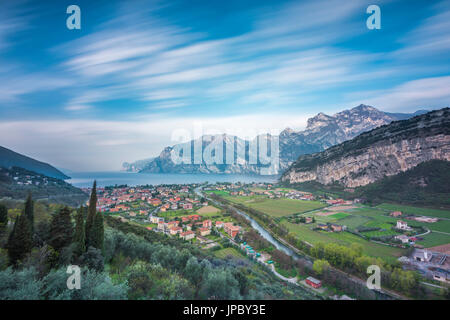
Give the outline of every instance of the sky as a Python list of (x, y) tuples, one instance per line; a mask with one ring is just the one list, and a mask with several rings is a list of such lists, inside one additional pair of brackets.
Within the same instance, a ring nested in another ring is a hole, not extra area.
[[(22, 1), (0, 1), (0, 145), (56, 166), (76, 171), (119, 170), (122, 163), (156, 156), (166, 146), (175, 144), (174, 136), (179, 132), (189, 133), (184, 139), (196, 137), (200, 134), (225, 132), (245, 137), (264, 132), (278, 132), (289, 126), (297, 130), (304, 128), (308, 118), (320, 112), (331, 114), (365, 103), (387, 112), (413, 112), (419, 109), (434, 109), (450, 106), (450, 1), (344, 1), (340, 0), (290, 1), (241, 0), (129, 1), (99, 0), (93, 1), (59, 0)], [(67, 6), (77, 4), (81, 11), (81, 30), (69, 30), (66, 25)], [(366, 9), (371, 4), (379, 5), (381, 13), (381, 29), (368, 30)]]

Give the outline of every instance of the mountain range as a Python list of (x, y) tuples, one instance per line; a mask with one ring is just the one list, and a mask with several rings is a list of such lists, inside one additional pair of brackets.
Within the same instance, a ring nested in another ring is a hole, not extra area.
[[(411, 114), (399, 113), (389, 113), (381, 111), (371, 106), (359, 105), (360, 106), (331, 115), (320, 113), (308, 120), (306, 130), (296, 131), (290, 128), (286, 128), (277, 136), (261, 135), (251, 140), (245, 140), (235, 136), (225, 134), (212, 136), (206, 135), (194, 140), (185, 143), (167, 147), (157, 157), (132, 163), (123, 163), (123, 169), (127, 171), (158, 173), (230, 173), (253, 174), (279, 174), (285, 170), (301, 155), (314, 153), (322, 151), (330, 147), (353, 138), (362, 133), (398, 120), (408, 119), (417, 115), (423, 114), (428, 111), (421, 110)], [(279, 143), (279, 163), (269, 163), (259, 156), (266, 153), (260, 152), (266, 143), (269, 156), (275, 138)], [(173, 159), (181, 155), (176, 153), (181, 151), (188, 160), (182, 163), (173, 162)], [(213, 162), (210, 158), (220, 161)], [(201, 145), (201, 149), (195, 148)], [(223, 161), (227, 159), (233, 161)]]
[(282, 181), (290, 183), (302, 183), (312, 181), (325, 185), (331, 185), (336, 184), (351, 188), (363, 186), (376, 182), (386, 177), (393, 176), (411, 169), (422, 163), (433, 160), (450, 161), (450, 108), (444, 108), (403, 120), (393, 122), (363, 133), (352, 139), (331, 147), (321, 152), (300, 156), (281, 177)]
[(69, 177), (59, 170), (47, 163), (39, 161), (18, 153), (4, 147), (0, 147), (0, 167), (7, 168), (18, 167), (50, 177), (62, 180), (69, 179)]

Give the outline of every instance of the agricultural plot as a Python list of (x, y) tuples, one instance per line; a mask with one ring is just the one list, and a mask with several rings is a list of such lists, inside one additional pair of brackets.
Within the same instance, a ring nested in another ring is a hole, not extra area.
[(431, 247), (443, 245), (448, 244), (450, 243), (450, 235), (448, 234), (439, 233), (435, 232), (432, 232), (428, 234), (423, 236), (423, 240), (416, 243), (423, 245), (425, 247)]
[[(346, 213), (340, 212), (341, 213), (328, 212), (331, 214), (327, 215), (324, 215), (322, 211), (317, 213), (313, 213), (312, 215), (318, 223), (336, 223), (340, 224), (342, 219), (344, 219), (350, 216), (351, 215)], [(311, 214), (307, 214), (304, 216), (311, 216)]]
[(272, 199), (262, 196), (255, 196), (245, 197), (241, 196), (233, 197), (225, 197), (230, 201), (244, 205), (262, 212), (274, 217), (282, 217), (290, 215), (297, 213), (301, 213), (325, 207), (324, 203), (317, 201), (298, 200), (282, 198), (280, 199)]
[(221, 190), (214, 190), (210, 191), (206, 191), (206, 193), (211, 193), (215, 194), (219, 196), (228, 196), (229, 194), (229, 192)]
[(361, 233), (366, 236), (371, 238), (375, 237), (379, 237), (392, 236), (398, 235), (400, 234), (392, 230), (386, 229), (384, 230), (371, 231), (361, 232)]
[(244, 255), (243, 255), (238, 251), (234, 248), (230, 247), (228, 248), (226, 248), (218, 250), (214, 252), (214, 255), (219, 258), (224, 259), (229, 256), (231, 256), (235, 258), (244, 258)]
[(319, 242), (328, 243), (333, 242), (348, 246), (353, 243), (357, 243), (362, 245), (365, 254), (375, 257), (379, 257), (387, 261), (392, 262), (398, 257), (402, 255), (405, 250), (371, 242), (352, 234), (348, 232), (338, 232), (340, 233), (331, 232), (315, 231), (311, 230), (309, 226), (301, 224), (293, 224), (283, 220), (282, 224), (286, 226), (290, 232), (293, 232), (300, 239), (314, 245), (314, 244)]
[(415, 207), (402, 205), (388, 204), (384, 204), (378, 205), (377, 208), (378, 208), (389, 211), (401, 211), (408, 214), (421, 215), (426, 216), (430, 216), (440, 218), (445, 218), (450, 219), (450, 210), (446, 210), (432, 209)]
[(349, 216), (350, 216), (350, 214), (342, 212), (338, 213), (337, 213), (330, 216), (332, 218), (337, 220), (345, 218)]
[(350, 229), (355, 229), (360, 226), (371, 220), (369, 218), (362, 216), (350, 215), (340, 220), (339, 219), (339, 223), (343, 225), (345, 225)]
[(336, 239), (338, 243), (345, 245), (351, 245), (352, 243), (356, 243), (361, 244), (363, 248), (363, 252), (371, 256), (375, 257), (379, 257), (389, 262), (393, 262), (399, 257), (406, 253), (406, 249), (397, 248), (368, 241), (361, 238), (353, 234), (346, 232), (341, 232), (339, 233), (328, 233), (329, 237)]
[(197, 210), (196, 213), (204, 217), (214, 217), (219, 215), (221, 211), (221, 210), (213, 206), (206, 206)]
[[(392, 217), (387, 215), (388, 211), (384, 209), (360, 206), (339, 212), (333, 213), (328, 210), (323, 210), (313, 213), (316, 223), (334, 223), (347, 226), (348, 230), (353, 230), (365, 228), (378, 228), (378, 230), (363, 231), (362, 234), (370, 238), (389, 236), (393, 236), (401, 234), (394, 230), (396, 223), (399, 218)], [(360, 243), (363, 247), (364, 252), (369, 255), (383, 258), (387, 261), (393, 261), (405, 250), (368, 241), (348, 232), (344, 232), (336, 233), (311, 230), (315, 225), (295, 224), (285, 221), (281, 222), (287, 227), (289, 231), (297, 235), (299, 238), (312, 244), (319, 242), (335, 242), (346, 245), (353, 243)], [(450, 243), (450, 220), (440, 220), (435, 223), (428, 223), (402, 219), (407, 222), (409, 226), (416, 227), (421, 226), (431, 230), (448, 233), (449, 234), (434, 232), (423, 236), (423, 240), (416, 241), (418, 244), (428, 247)], [(415, 214), (423, 214), (422, 208), (416, 208)], [(409, 207), (412, 211), (414, 208)]]
[[(450, 242), (450, 220), (442, 219), (437, 222), (433, 223), (420, 222), (408, 219), (391, 217), (386, 214), (392, 211), (401, 211), (407, 214), (422, 215), (426, 213), (431, 216), (433, 214), (442, 217), (447, 214), (445, 210), (437, 210), (420, 208), (408, 206), (404, 206), (387, 204), (383, 204), (373, 208), (363, 206), (347, 211), (351, 216), (338, 221), (344, 225), (353, 230), (359, 227), (379, 228), (383, 230), (362, 232), (363, 234), (370, 237), (392, 236), (399, 235), (396, 231), (392, 230), (398, 220), (402, 220), (407, 222), (410, 227), (423, 227), (432, 231), (438, 231), (424, 236), (424, 240), (417, 241), (417, 244), (423, 245), (427, 247), (435, 245), (442, 245)], [(447, 234), (441, 234), (437, 232), (443, 232)]]

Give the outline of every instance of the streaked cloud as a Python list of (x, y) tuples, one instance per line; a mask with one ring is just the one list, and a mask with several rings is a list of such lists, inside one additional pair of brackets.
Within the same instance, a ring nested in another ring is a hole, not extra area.
[[(192, 127), (195, 122), (206, 123), (213, 129), (246, 134), (244, 130), (280, 130), (288, 126), (298, 128), (311, 116), (320, 111), (331, 113), (363, 103), (388, 111), (414, 112), (416, 108), (436, 108), (448, 105), (449, 97), (450, 60), (446, 59), (450, 50), (450, 7), (447, 2), (422, 4), (413, 24), (407, 10), (399, 10), (399, 1), (381, 1), (382, 15), (389, 14), (403, 23), (402, 28), (390, 28), (383, 23), (382, 31), (368, 31), (365, 26), (366, 8), (370, 1), (305, 1), (278, 1), (271, 3), (245, 3), (234, 13), (232, 4), (219, 13), (211, 11), (212, 4), (154, 1), (108, 2), (106, 11), (95, 20), (86, 22), (81, 32), (73, 33), (57, 29), (48, 40), (44, 34), (52, 29), (43, 21), (25, 19), (30, 15), (36, 15), (41, 7), (37, 2), (30, 6), (20, 3), (7, 6), (8, 10), (0, 10), (0, 111), (2, 118), (0, 125), (0, 144), (12, 147), (61, 166), (76, 169), (117, 169), (121, 162), (154, 156), (165, 146), (171, 144), (170, 137), (174, 130)], [(96, 3), (82, 8), (96, 9)], [(33, 33), (24, 31), (35, 29), (42, 32)], [(23, 113), (12, 112), (20, 107)], [(29, 121), (21, 121), (24, 114)]]

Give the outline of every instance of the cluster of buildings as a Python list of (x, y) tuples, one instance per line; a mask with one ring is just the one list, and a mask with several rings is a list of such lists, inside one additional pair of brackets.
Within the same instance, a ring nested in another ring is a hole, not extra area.
[(263, 195), (268, 197), (272, 199), (285, 197), (290, 199), (307, 200), (315, 200), (315, 197), (311, 193), (294, 190), (288, 192), (284, 192), (277, 190), (272, 190), (273, 184), (257, 183), (245, 185), (239, 184), (232, 184), (216, 185), (215, 187), (209, 188), (209, 190), (226, 191), (232, 196), (244, 196)]
[[(97, 210), (103, 212), (115, 213), (133, 211), (130, 215), (143, 214), (148, 214), (152, 208), (158, 207), (161, 212), (180, 209), (191, 210), (196, 206), (207, 205), (207, 203), (202, 203), (191, 194), (191, 187), (184, 185), (175, 185), (171, 186), (143, 187), (127, 187), (105, 188), (97, 188), (98, 199), (97, 204)], [(134, 202), (139, 202), (138, 210), (130, 204)], [(90, 189), (85, 189), (85, 192), (90, 193)]]
[(428, 249), (415, 249), (410, 258), (408, 259), (403, 259), (402, 262), (406, 263), (415, 268), (422, 271), (423, 274), (429, 278), (438, 281), (446, 283), (450, 283), (450, 259), (448, 250), (445, 252), (435, 252)]
[[(405, 234), (395, 235), (394, 239), (399, 241), (403, 244), (407, 244), (414, 245), (417, 240), (419, 240), (420, 239), (414, 236), (409, 236)], [(401, 220), (397, 220), (395, 228), (400, 231), (409, 231), (414, 230), (409, 226), (408, 226), (407, 222)], [(398, 213), (397, 215), (390, 215), (399, 217)]]
[(209, 219), (201, 220), (201, 216), (197, 214), (186, 216), (181, 217), (181, 220), (176, 220), (165, 222), (164, 218), (153, 216), (150, 217), (150, 222), (157, 224), (157, 229), (173, 236), (177, 235), (186, 240), (194, 239), (196, 235), (202, 237), (210, 235), (213, 227), (217, 229), (223, 228), (226, 233), (232, 238), (235, 238), (242, 229), (230, 222), (225, 223), (221, 221), (215, 221), (214, 223)]
[(339, 198), (340, 199), (327, 199), (326, 202), (329, 205), (350, 205), (354, 203), (353, 201), (347, 200), (347, 201), (343, 199)]
[[(20, 169), (12, 168), (14, 169), (0, 168), (0, 175), (4, 175), (8, 177), (12, 178), (13, 183), (17, 185), (33, 185), (38, 186), (42, 185), (46, 186), (49, 185), (54, 185), (58, 184), (58, 180), (54, 178), (50, 178), (43, 175), (37, 173), (35, 174), (30, 174), (26, 173)], [(60, 183), (64, 183), (61, 180)]]
[(324, 231), (333, 232), (340, 232), (345, 231), (347, 227), (344, 225), (342, 225), (331, 223), (326, 224), (320, 223), (317, 226), (317, 228)]
[[(418, 221), (416, 222), (433, 223), (439, 221), (439, 219), (435, 217), (423, 216), (415, 216), (412, 215), (404, 217), (404, 219)], [(399, 217), (403, 215), (404, 214), (400, 211), (395, 211), (390, 213), (390, 216), (395, 217)]]
[(290, 199), (307, 200), (315, 200), (315, 197), (310, 193), (298, 191), (291, 191), (287, 193), (286, 192), (285, 197)]

